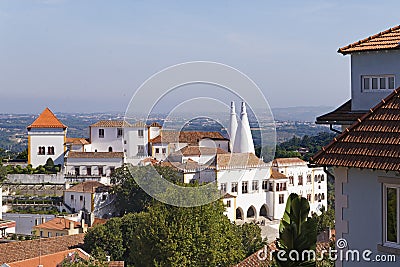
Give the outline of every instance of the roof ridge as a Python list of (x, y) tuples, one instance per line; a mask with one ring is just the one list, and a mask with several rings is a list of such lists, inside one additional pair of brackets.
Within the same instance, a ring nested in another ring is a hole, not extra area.
[(28, 130), (32, 128), (62, 128), (64, 129), (68, 127), (62, 123), (47, 106), (40, 114), (27, 128)]
[(387, 34), (400, 29), (400, 25), (396, 25), (398, 26), (395, 26), (385, 30), (373, 35), (368, 37), (352, 43), (346, 46), (339, 48), (337, 52), (342, 54), (345, 55), (352, 52), (347, 52), (343, 50), (345, 50), (356, 47), (356, 46), (367, 42), (372, 40), (385, 34)]
[(367, 112), (359, 118), (358, 118), (356, 122), (351, 125), (350, 127), (345, 129), (340, 135), (336, 137), (327, 145), (321, 148), (322, 149), (315, 154), (315, 155), (310, 158), (310, 161), (315, 161), (322, 154), (328, 149), (336, 143), (344, 138), (349, 134), (351, 130), (357, 127), (364, 121), (374, 113), (375, 111), (388, 102), (400, 92), (400, 87), (394, 89), (392, 93), (387, 96)]

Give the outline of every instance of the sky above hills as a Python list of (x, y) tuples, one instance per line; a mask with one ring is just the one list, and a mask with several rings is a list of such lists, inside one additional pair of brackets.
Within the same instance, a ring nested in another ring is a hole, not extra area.
[[(183, 62), (200, 60), (220, 62), (231, 66), (246, 74), (260, 87), (271, 107), (308, 106), (338, 106), (350, 98), (349, 77), (349, 56), (339, 55), (336, 51), (340, 47), (399, 24), (398, 17), (399, 1), (343, 1), (339, 0), (325, 1), (143, 1), (62, 0), (0, 0), (0, 88), (1, 98), (0, 113), (39, 113), (48, 105), (54, 112), (83, 112), (124, 111), (136, 89), (153, 74), (169, 66)], [(161, 111), (166, 111), (178, 103), (194, 96), (214, 97), (212, 86), (198, 85), (165, 97)], [(223, 92), (215, 90), (215, 97), (228, 101)], [(192, 109), (205, 109), (200, 104)]]

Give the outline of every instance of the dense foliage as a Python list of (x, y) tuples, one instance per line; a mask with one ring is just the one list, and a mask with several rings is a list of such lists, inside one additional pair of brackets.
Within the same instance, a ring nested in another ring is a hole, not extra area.
[(107, 255), (113, 260), (124, 260), (128, 266), (230, 266), (242, 260), (263, 246), (260, 234), (260, 228), (255, 225), (236, 226), (223, 214), (224, 208), (221, 200), (207, 205), (188, 208), (166, 205), (158, 202), (148, 207), (147, 212), (133, 213), (128, 214), (120, 218), (113, 218), (104, 225), (94, 227), (85, 235), (84, 249), (96, 257), (103, 258)]
[(61, 165), (55, 165), (52, 159), (48, 158), (45, 165), (41, 165), (37, 166), (39, 167), (33, 168), (31, 164), (29, 164), (24, 168), (21, 167), (21, 165), (7, 165), (6, 168), (8, 174), (54, 174), (60, 171), (61, 169)]

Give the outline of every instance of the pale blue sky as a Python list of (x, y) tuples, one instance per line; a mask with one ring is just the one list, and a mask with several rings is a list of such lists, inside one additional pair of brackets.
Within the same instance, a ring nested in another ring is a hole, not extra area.
[(260, 86), (272, 107), (317, 105), (337, 106), (349, 98), (349, 56), (344, 57), (336, 53), (338, 48), (398, 24), (399, 1), (339, 1), (158, 1), (20, 0), (0, 0), (0, 87), (1, 99), (0, 112), (38, 113), (48, 106), (56, 112), (124, 111), (133, 93), (148, 77), (166, 67), (186, 61), (205, 60), (220, 62), (234, 67), (245, 73)]

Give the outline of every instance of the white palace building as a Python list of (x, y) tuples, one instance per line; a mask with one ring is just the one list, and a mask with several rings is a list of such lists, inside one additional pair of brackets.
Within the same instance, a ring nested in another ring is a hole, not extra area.
[(55, 164), (61, 164), (66, 180), (81, 181), (95, 180), (107, 184), (111, 173), (126, 162), (135, 165), (157, 164), (174, 167), (183, 173), (184, 182), (216, 182), (219, 188), (224, 194), (223, 200), (226, 206), (226, 214), (231, 220), (252, 221), (266, 218), (271, 219), (280, 219), (284, 212), (286, 200), (290, 193), (294, 192), (305, 197), (310, 201), (311, 211), (316, 212), (323, 206), (327, 207), (327, 176), (322, 168), (309, 168), (306, 162), (298, 158), (276, 159), (272, 162), (266, 163), (256, 156), (245, 104), (242, 103), (239, 122), (237, 118), (234, 104), (232, 101), (229, 134), (232, 140), (226, 139), (220, 132), (192, 131), (175, 132), (164, 130), (157, 122), (147, 125), (142, 122), (131, 124), (125, 121), (100, 121), (89, 126), (90, 138), (67, 138), (67, 128), (47, 107), (32, 124), (28, 126), (28, 163), (35, 167), (45, 164), (48, 158), (52, 158)]

